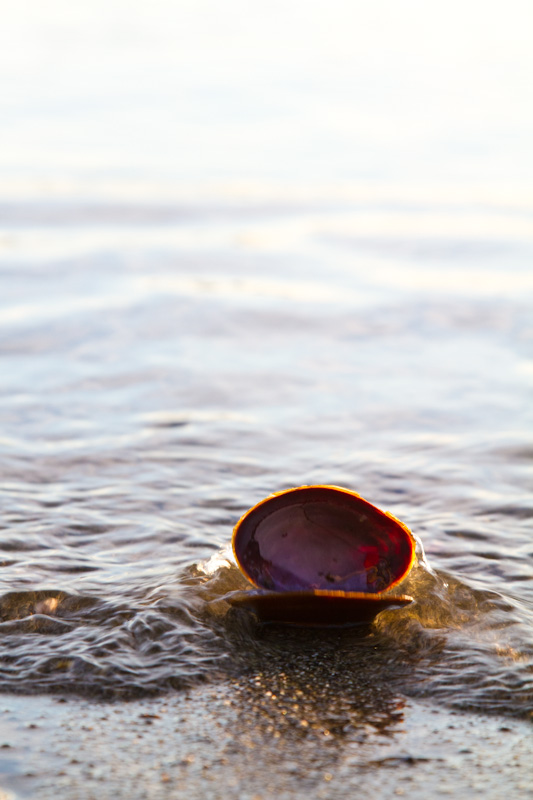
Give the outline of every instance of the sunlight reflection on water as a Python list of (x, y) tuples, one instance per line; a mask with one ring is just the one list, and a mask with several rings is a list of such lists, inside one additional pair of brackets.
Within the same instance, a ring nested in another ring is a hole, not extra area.
[[(524, 79), (532, 55), (525, 29), (484, 9), (485, 30), (475, 45), (466, 33), (463, 5), (440, 9), (444, 29), (428, 25), (426, 6), (411, 1), (407, 10), (331, 7), (332, 39), (322, 36), (323, 10), (312, 2), (304, 14), (292, 3), (284, 27), (273, 10), (261, 9), (259, 24), (238, 1), (221, 11), (212, 4), (158, 3), (133, 15), (119, 0), (106, 4), (107, 26), (102, 34), (94, 11), (56, 1), (23, 14), (12, 3), (2, 22), (0, 60), (12, 78), (0, 102), (12, 122), (1, 131), (0, 348), (2, 353), (0, 482), (3, 496), (0, 621), (7, 649), (0, 662), (0, 688), (17, 691), (68, 691), (115, 697), (153, 693), (258, 670), (287, 675), (296, 652), (302, 671), (293, 679), (312, 703), (313, 657), (322, 675), (333, 650), (346, 692), (364, 696), (376, 662), (384, 688), (394, 710), (398, 691), (495, 712), (528, 716), (532, 710), (533, 553), (530, 542), (532, 248), (530, 166), (531, 104), (523, 103)], [(413, 578), (416, 607), (382, 614), (372, 631), (325, 635), (322, 645), (301, 631), (288, 635), (262, 630), (225, 608), (221, 596), (242, 586), (242, 575), (223, 561), (233, 525), (245, 510), (272, 491), (306, 483), (344, 484), (403, 519), (422, 540), (435, 573), (421, 568)], [(208, 575), (197, 567), (211, 557), (223, 560)], [(300, 24), (310, 35), (292, 48)], [(387, 64), (379, 62), (385, 41), (390, 50)]]

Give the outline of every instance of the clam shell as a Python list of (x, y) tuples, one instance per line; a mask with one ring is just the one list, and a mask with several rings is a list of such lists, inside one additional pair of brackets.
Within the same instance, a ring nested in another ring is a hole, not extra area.
[(272, 592), (260, 590), (235, 593), (227, 599), (233, 606), (246, 608), (254, 612), (260, 622), (313, 626), (326, 626), (362, 624), (371, 622), (381, 611), (410, 604), (414, 599), (407, 595), (390, 595), (321, 590), (288, 592)]
[(354, 492), (338, 487), (322, 485), (301, 487), (273, 494), (252, 508), (238, 521), (233, 533), (233, 550), (240, 569), (258, 591), (238, 593), (229, 600), (233, 605), (249, 607), (263, 621), (288, 622), (298, 624), (340, 624), (371, 621), (383, 608), (408, 604), (413, 599), (405, 595), (383, 595), (406, 578), (415, 560), (415, 540), (408, 528), (393, 516), (380, 510)]

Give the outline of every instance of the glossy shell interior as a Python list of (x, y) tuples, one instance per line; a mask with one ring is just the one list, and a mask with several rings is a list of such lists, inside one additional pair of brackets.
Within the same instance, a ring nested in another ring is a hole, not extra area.
[(375, 595), (391, 589), (407, 575), (415, 561), (415, 541), (409, 530), (398, 520), (377, 508), (352, 491), (331, 486), (306, 486), (275, 494), (253, 507), (243, 516), (234, 529), (233, 546), (236, 559), (241, 570), (256, 587), (273, 592), (290, 592), (292, 604), (295, 592), (339, 592)]

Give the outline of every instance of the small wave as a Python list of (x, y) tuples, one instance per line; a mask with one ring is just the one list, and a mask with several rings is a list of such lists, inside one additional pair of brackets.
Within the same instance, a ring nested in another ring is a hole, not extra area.
[[(224, 594), (247, 586), (236, 566), (228, 561), (209, 575), (200, 588), (211, 617), (210, 623), (225, 637), (231, 662), (247, 670), (261, 652), (261, 663), (270, 662), (273, 656), (286, 660), (282, 668), (288, 670), (291, 659), (297, 659), (301, 667), (313, 673), (313, 661), (308, 661), (310, 647), (314, 657), (326, 648), (332, 637), (337, 641), (339, 669), (349, 675), (363, 671), (368, 684), (379, 683), (379, 669), (385, 670), (388, 688), (396, 692), (442, 702), (454, 708), (528, 718), (533, 718), (533, 640), (531, 636), (531, 622), (515, 601), (496, 592), (476, 589), (448, 574), (431, 570), (424, 561), (419, 561), (401, 587), (401, 591), (414, 596), (415, 602), (408, 607), (381, 612), (372, 625), (336, 630), (294, 629), (256, 625), (248, 613), (231, 609), (224, 598)], [(288, 641), (294, 644), (283, 657), (283, 653)], [(372, 666), (367, 663), (369, 649), (372, 653)]]
[(73, 595), (61, 590), (9, 592), (0, 598), (0, 628), (4, 642), (4, 653), (0, 658), (0, 690), (20, 693), (67, 692), (103, 698), (130, 697), (153, 694), (170, 689), (182, 689), (202, 681), (220, 658), (220, 653), (213, 648), (214, 634), (200, 624), (191, 612), (188, 603), (182, 600), (156, 599), (151, 606), (113, 603), (93, 597)]
[(260, 625), (250, 613), (230, 606), (226, 595), (249, 587), (226, 546), (206, 561), (183, 568), (177, 585), (145, 592), (135, 601), (122, 602), (52, 590), (9, 592), (0, 597), (0, 627), (4, 640), (4, 653), (0, 660), (0, 690), (23, 693), (66, 692), (107, 699), (136, 697), (189, 688), (199, 683), (235, 678), (242, 687), (249, 675), (262, 675), (263, 687), (304, 686), (311, 705), (312, 688), (327, 677), (332, 692), (350, 706), (347, 725), (374, 703), (378, 723), (379, 698), (389, 697), (391, 711), (399, 696), (422, 697), (457, 708), (529, 718), (533, 711), (533, 642), (523, 608), (497, 592), (478, 590), (448, 574), (431, 570), (422, 558), (400, 588), (415, 598), (413, 605), (380, 613), (371, 626), (313, 629)]

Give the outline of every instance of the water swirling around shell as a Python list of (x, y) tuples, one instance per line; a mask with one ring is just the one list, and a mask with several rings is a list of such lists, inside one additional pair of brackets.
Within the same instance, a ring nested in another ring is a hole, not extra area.
[[(477, 590), (448, 574), (430, 569), (419, 543), (417, 564), (398, 588), (414, 597), (415, 602), (408, 607), (381, 612), (371, 626), (351, 627), (327, 632), (326, 641), (335, 640), (335, 659), (347, 676), (360, 675), (362, 669), (366, 671), (366, 682), (373, 683), (380, 671), (385, 671), (388, 691), (440, 702), (459, 709), (522, 716), (529, 719), (533, 717), (533, 639), (526, 634), (527, 615), (517, 616), (517, 604), (497, 592)], [(261, 636), (255, 640), (255, 650), (260, 653), (263, 668), (272, 671), (270, 647), (274, 645), (286, 661), (281, 671), (286, 672), (290, 663), (306, 664), (301, 652), (303, 641), (311, 650), (310, 669), (325, 632), (312, 629), (288, 630), (279, 626), (264, 626)], [(239, 625), (243, 625), (242, 612), (231, 611), (224, 617), (223, 600), (212, 598), (210, 604), (215, 615), (220, 614), (230, 638), (240, 639)], [(242, 582), (234, 567), (228, 566), (223, 577), (220, 571), (202, 586), (208, 592), (242, 587)], [(250, 643), (244, 649), (246, 660), (250, 657)], [(233, 657), (239, 659), (239, 647)]]
[(184, 568), (172, 592), (153, 591), (137, 598), (137, 602), (110, 602), (93, 597), (52, 590), (6, 592), (0, 599), (0, 628), (4, 646), (0, 664), (0, 689), (15, 692), (66, 692), (103, 699), (124, 699), (189, 688), (200, 683), (231, 679), (242, 685), (279, 695), (300, 696), (311, 719), (317, 681), (322, 687), (322, 701), (316, 705), (317, 711), (329, 707), (328, 717), (314, 722), (332, 727), (331, 715), (351, 725), (363, 718), (379, 727), (393, 722), (400, 697), (412, 696), (445, 703), (452, 707), (530, 718), (533, 704), (532, 668), (533, 642), (523, 639), (527, 620), (518, 618), (516, 604), (496, 592), (477, 590), (447, 574), (431, 570), (419, 545), (417, 563), (400, 588), (416, 599), (410, 607), (382, 612), (371, 625), (326, 629), (309, 629), (257, 624), (251, 613), (231, 608), (225, 595), (250, 586), (233, 562), (229, 548), (222, 549), (206, 561)]

